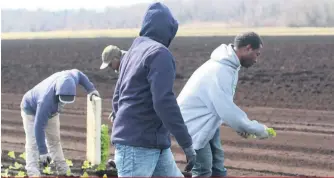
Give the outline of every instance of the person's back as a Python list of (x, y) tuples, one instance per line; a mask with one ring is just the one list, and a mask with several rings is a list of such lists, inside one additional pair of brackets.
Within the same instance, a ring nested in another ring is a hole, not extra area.
[(64, 76), (64, 72), (67, 72), (65, 71), (61, 71), (55, 73), (43, 80), (31, 89), (25, 93), (25, 94), (22, 100), (21, 107), (29, 114), (35, 115), (38, 102), (41, 102), (41, 100), (46, 99), (52, 103), (55, 103), (54, 105), (53, 112), (56, 112), (57, 107), (55, 100), (54, 95), (57, 78)]
[(57, 72), (51, 75), (36, 85), (31, 89), (24, 94), (21, 104), (21, 107), (26, 113), (31, 115), (35, 115), (38, 103), (43, 101), (44, 102), (49, 102), (51, 107), (51, 114), (54, 114), (58, 112), (58, 104), (55, 97), (53, 96), (55, 95), (57, 82), (59, 78), (64, 78), (69, 77), (73, 78), (76, 84), (80, 84), (84, 86), (87, 91), (90, 92), (94, 90), (95, 89), (93, 85), (79, 70), (75, 69), (70, 69), (72, 70), (65, 70)]
[[(166, 142), (168, 137), (166, 128), (163, 125), (161, 128), (162, 122), (154, 110), (152, 96), (150, 89), (150, 84), (147, 79), (146, 58), (154, 50), (160, 50), (164, 48), (158, 43), (148, 38), (140, 37), (134, 41), (133, 45), (134, 47), (129, 49), (128, 54), (124, 56), (121, 66), (119, 80), (119, 92), (118, 109), (116, 113), (116, 119), (114, 120), (113, 139), (113, 143), (120, 143), (135, 146), (146, 146), (154, 148), (168, 148), (171, 143)], [(159, 132), (162, 135), (159, 137)], [(160, 127), (160, 130), (156, 128)]]
[[(120, 73), (118, 82), (116, 86), (119, 95), (118, 104), (118, 109), (116, 109), (116, 118), (113, 125), (113, 142), (134, 146), (140, 146), (154, 148), (165, 149), (170, 147), (170, 143), (169, 132), (163, 123), (163, 119), (168, 119), (165, 124), (170, 123), (175, 127), (168, 129), (180, 130), (180, 134), (176, 133), (176, 135), (182, 134), (182, 140), (179, 140), (181, 146), (189, 147), (192, 143), (179, 111), (175, 97), (171, 90), (175, 76), (175, 65), (173, 57), (167, 48), (170, 42), (175, 35), (177, 30), (177, 23), (166, 24), (166, 19), (172, 22), (172, 18), (167, 19), (161, 15), (168, 14), (164, 8), (157, 5), (155, 9), (157, 14), (162, 16), (150, 17), (146, 18), (154, 18), (144, 26), (141, 32), (141, 36), (135, 39), (132, 45), (122, 60), (120, 67)], [(169, 70), (172, 66), (173, 70)]]
[[(136, 38), (127, 52), (123, 57), (120, 66), (120, 71), (113, 98), (113, 109), (115, 116), (112, 132), (112, 142), (115, 146), (115, 161), (119, 176), (182, 176), (177, 168), (170, 150), (171, 143), (170, 138), (170, 132), (174, 135), (180, 146), (185, 150), (187, 157), (190, 161), (194, 159), (195, 152), (192, 148), (192, 141), (181, 115), (173, 90), (173, 86), (175, 78), (175, 62), (173, 57), (168, 48), (178, 29), (178, 24), (167, 7), (160, 3), (153, 3), (149, 8), (144, 19), (142, 28), (140, 32), (140, 37)], [(129, 164), (133, 165), (130, 171), (126, 171), (122, 168)], [(137, 157), (141, 155), (149, 155), (149, 158)], [(135, 164), (140, 162), (140, 166)]]

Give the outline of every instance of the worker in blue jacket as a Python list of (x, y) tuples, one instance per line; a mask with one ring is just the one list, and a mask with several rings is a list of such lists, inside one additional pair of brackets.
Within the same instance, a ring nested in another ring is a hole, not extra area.
[(168, 48), (176, 34), (178, 29), (178, 22), (174, 18), (168, 7), (158, 1), (150, 5), (144, 17), (143, 23), (138, 37), (134, 39), (132, 44), (126, 53), (122, 58), (120, 65), (119, 79), (116, 84), (113, 97), (113, 110), (115, 114), (112, 131), (112, 142), (115, 147), (115, 161), (118, 173), (118, 177), (138, 176), (143, 177), (160, 176), (167, 177), (182, 177), (183, 175), (177, 166), (170, 148), (171, 144), (170, 136), (173, 135), (184, 152), (188, 163), (185, 170), (190, 171), (195, 163), (196, 153), (193, 147), (193, 143), (183, 119), (173, 91), (173, 86), (176, 73), (175, 64), (175, 60)]
[(98, 91), (95, 88), (93, 84), (84, 73), (76, 69), (66, 70), (55, 73), (39, 83), (24, 95), (21, 104), (21, 115), (23, 119), (23, 124), (25, 132), (26, 138), (25, 152), (26, 152), (26, 168), (28, 176), (40, 176), (39, 165), (39, 161), (45, 166), (49, 164), (53, 160), (56, 166), (59, 175), (65, 175), (69, 168), (65, 160), (60, 141), (60, 129), (59, 116), (65, 104), (72, 103), (75, 101), (76, 92), (76, 88), (78, 84), (84, 87), (90, 97), (93, 95), (100, 96)]

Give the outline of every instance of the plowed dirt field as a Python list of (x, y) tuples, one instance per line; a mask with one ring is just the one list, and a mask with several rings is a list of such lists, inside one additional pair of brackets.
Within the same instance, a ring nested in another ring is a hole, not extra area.
[[(300, 175), (334, 176), (334, 70), (334, 51), (334, 36), (326, 37), (264, 37), (265, 46), (259, 64), (249, 69), (241, 69), (239, 84), (237, 88), (236, 101), (248, 114), (249, 118), (258, 120), (277, 130), (277, 137), (269, 140), (243, 139), (228, 127), (222, 125), (221, 138), (225, 152), (226, 165), (231, 176), (267, 176)], [(64, 40), (28, 40), (2, 41), (1, 53), (2, 57), (1, 68), (1, 134), (2, 164), (6, 167), (10, 162), (6, 157), (7, 151), (24, 152), (25, 137), (19, 107), (23, 93), (52, 73), (64, 69), (77, 68), (86, 73), (103, 96), (103, 124), (113, 125), (107, 119), (111, 109), (111, 103), (110, 99), (117, 77), (111, 70), (99, 71), (100, 59), (100, 54), (106, 44), (114, 44), (126, 49), (131, 45), (131, 39), (68, 39)], [(227, 43), (233, 39), (229, 37), (179, 38), (172, 43), (171, 49), (176, 58), (177, 64), (177, 80), (175, 84), (175, 91), (177, 95), (184, 84), (193, 71), (207, 59), (214, 48), (221, 43)], [(86, 139), (86, 101), (82, 87), (78, 90), (80, 96), (74, 104), (66, 106), (64, 113), (60, 116), (62, 144), (66, 158), (74, 160), (74, 164), (85, 159)], [(184, 167), (185, 159), (184, 154), (174, 140), (172, 149), (180, 169)], [(113, 156), (113, 147), (111, 147), (111, 159)]]

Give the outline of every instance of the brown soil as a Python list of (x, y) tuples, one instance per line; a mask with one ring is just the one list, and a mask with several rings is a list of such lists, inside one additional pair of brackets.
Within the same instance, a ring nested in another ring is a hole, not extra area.
[[(251, 68), (240, 70), (240, 78), (237, 90), (236, 102), (244, 106), (262, 106), (271, 107), (334, 110), (333, 98), (334, 88), (334, 50), (334, 36), (311, 37), (302, 37), (264, 37), (264, 47), (259, 63)], [(100, 39), (65, 39), (43, 40), (2, 40), (1, 51), (2, 58), (1, 67), (2, 93), (15, 93), (22, 94), (46, 77), (59, 70), (77, 68), (86, 73), (104, 97), (111, 97), (117, 77), (111, 70), (99, 71), (101, 52), (106, 45), (114, 44), (126, 50), (131, 44), (133, 38), (102, 38)], [(208, 59), (212, 51), (221, 43), (228, 43), (232, 41), (233, 37), (191, 37), (187, 38), (178, 38), (174, 40), (170, 48), (176, 59), (177, 67), (177, 80), (175, 84), (175, 91), (177, 95), (189, 77), (195, 69)]]
[[(333, 101), (334, 85), (334, 57), (334, 36), (329, 37), (264, 37), (265, 47), (259, 64), (247, 70), (241, 70), (236, 101), (248, 114), (250, 118), (258, 120), (277, 130), (277, 137), (269, 140), (247, 140), (240, 137), (228, 127), (222, 125), (221, 136), (229, 175), (234, 176), (308, 175), (325, 176), (334, 176), (334, 105)], [(75, 40), (38, 40), (2, 41), (2, 67), (1, 78), (2, 82), (1, 117), (1, 148), (4, 154), (8, 151), (23, 152), (25, 143), (23, 127), (19, 109), (19, 105), (23, 93), (52, 73), (64, 69), (77, 68), (85, 72), (97, 87), (104, 98), (103, 103), (103, 124), (113, 125), (107, 119), (112, 106), (110, 100), (117, 77), (111, 70), (99, 71), (100, 59), (100, 54), (104, 46), (111, 44), (116, 44), (123, 48), (129, 48), (132, 39), (77, 39)], [(177, 60), (178, 73), (175, 88), (177, 94), (193, 71), (208, 58), (212, 50), (221, 43), (227, 43), (233, 39), (226, 37), (206, 38), (179, 38), (174, 41), (171, 49)], [(75, 103), (66, 107), (65, 111), (61, 116), (61, 134), (63, 147), (66, 158), (71, 159), (77, 164), (85, 160), (86, 140), (86, 98), (78, 98)], [(179, 166), (183, 169), (185, 161), (184, 154), (173, 139), (172, 149)], [(1, 160), (4, 167), (11, 162), (3, 155)], [(83, 88), (79, 88), (80, 96), (84, 96)], [(113, 147), (111, 147), (111, 157), (113, 157)]]
[[(302, 175), (333, 176), (334, 162), (334, 136), (333, 132), (334, 128), (334, 119), (325, 119), (334, 117), (334, 111), (319, 111), (261, 108), (243, 108), (248, 112), (249, 116), (267, 124), (273, 127), (277, 130), (277, 137), (270, 140), (247, 140), (240, 137), (228, 127), (222, 126), (221, 134), (222, 142), (225, 151), (226, 165), (229, 169), (229, 175), (238, 176), (246, 175), (250, 176), (269, 175)], [(85, 160), (86, 148), (86, 132), (85, 98), (79, 98), (75, 104), (67, 106), (65, 113), (61, 115), (61, 136), (63, 148), (66, 158), (75, 160), (77, 162)], [(2, 150), (7, 150), (19, 152), (23, 152), (25, 143), (23, 127), (18, 105), (12, 104), (20, 100), (21, 95), (2, 94), (2, 112), (1, 118)], [(173, 139), (172, 149), (177, 161), (178, 165), (183, 169), (185, 161), (184, 155), (182, 151)], [(103, 124), (113, 125), (107, 119), (109, 109), (103, 109)], [(317, 114), (319, 119), (326, 120), (327, 125), (321, 122), (317, 122), (313, 117), (306, 117)], [(110, 100), (104, 100), (103, 104), (104, 108), (110, 107)], [(114, 149), (112, 146), (110, 153), (112, 159)], [(300, 119), (300, 115), (305, 115), (304, 119)], [(263, 112), (263, 117), (258, 114)], [(6, 163), (6, 159), (1, 161)]]

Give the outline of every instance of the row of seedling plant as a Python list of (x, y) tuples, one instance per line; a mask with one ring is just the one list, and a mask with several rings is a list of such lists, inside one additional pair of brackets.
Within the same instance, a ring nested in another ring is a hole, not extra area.
[[(85, 160), (82, 165), (81, 168), (83, 171), (81, 177), (87, 177), (89, 176), (88, 172), (101, 172), (104, 178), (105, 176), (106, 178), (107, 174), (103, 172), (107, 169), (106, 163), (109, 156), (110, 139), (108, 131), (108, 126), (104, 124), (103, 124), (101, 128), (101, 163), (98, 165), (92, 165), (89, 161)], [(25, 171), (22, 170), (24, 170), (24, 166), (18, 162), (17, 161), (16, 156), (14, 151), (8, 151), (8, 156), (13, 160), (13, 164), (4, 170), (1, 174), (2, 177), (6, 177), (11, 176), (20, 177), (27, 176)], [(47, 175), (53, 175), (54, 173), (51, 168), (50, 166), (47, 166), (43, 168), (42, 172)], [(72, 160), (66, 159), (66, 161), (67, 165), (71, 168), (73, 167), (73, 163)], [(19, 155), (19, 158), (26, 159), (26, 155), (24, 151), (23, 153)], [(15, 170), (15, 172), (18, 171), (16, 175), (10, 175), (10, 170)], [(67, 177), (72, 175), (71, 170), (70, 168), (67, 173)], [(52, 160), (51, 165), (53, 162)], [(90, 170), (92, 171), (87, 171)]]

